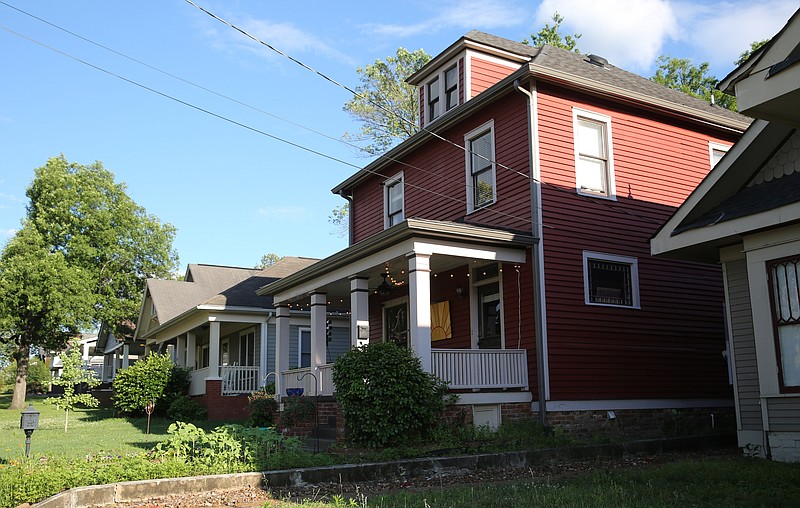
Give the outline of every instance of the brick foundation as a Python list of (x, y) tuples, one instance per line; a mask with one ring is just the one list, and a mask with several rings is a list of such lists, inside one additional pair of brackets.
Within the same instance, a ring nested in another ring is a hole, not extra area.
[(207, 380), (206, 381), (206, 394), (195, 399), (208, 410), (208, 420), (213, 421), (243, 421), (249, 418), (248, 399), (246, 394), (226, 396), (222, 396), (222, 380)]
[[(614, 418), (610, 418), (607, 410), (591, 411), (564, 411), (547, 413), (547, 422), (550, 427), (564, 431), (567, 435), (585, 439), (648, 438), (684, 436), (726, 430), (736, 430), (734, 407), (719, 408), (646, 409), (613, 410)], [(532, 416), (538, 419), (538, 412), (533, 412)]]

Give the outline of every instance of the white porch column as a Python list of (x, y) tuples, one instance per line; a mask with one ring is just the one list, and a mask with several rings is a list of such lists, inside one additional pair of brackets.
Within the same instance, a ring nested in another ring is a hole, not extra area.
[(351, 296), (351, 348), (357, 347), (359, 340), (359, 322), (367, 325), (367, 335), (369, 332), (369, 290), (367, 277), (354, 276), (350, 278)]
[(186, 367), (196, 371), (197, 366), (196, 365), (196, 334), (193, 332), (187, 332), (186, 349)]
[(127, 368), (130, 364), (129, 359), (129, 355), (130, 347), (128, 343), (124, 343), (123, 345), (122, 352), (122, 364), (121, 368), (123, 369)]
[(182, 367), (186, 367), (186, 334), (177, 337), (177, 346), (176, 350), (177, 362), (177, 366)]
[(284, 388), (282, 385), (282, 372), (289, 369), (290, 326), (290, 311), (288, 306), (278, 304), (276, 307), (276, 346), (275, 357), (276, 361), (275, 370), (276, 374), (275, 379), (275, 392), (280, 398), (283, 394)]
[(259, 367), (258, 375), (259, 377), (258, 387), (261, 387), (265, 385), (265, 378), (268, 372), (266, 363), (268, 358), (267, 353), (268, 317), (265, 317), (260, 324), (260, 344)]
[(430, 303), (430, 255), (410, 254), (408, 258), (409, 286), (409, 323), (411, 348), (420, 359), (422, 367), (425, 372), (431, 372), (431, 326)]
[(206, 379), (220, 379), (220, 323), (217, 321), (210, 321), (209, 340), (209, 371)]
[(319, 393), (319, 367), (326, 363), (326, 351), (327, 347), (326, 332), (327, 310), (327, 297), (326, 293), (313, 293), (311, 296), (310, 310), (311, 314), (311, 345), (310, 349), (311, 357), (311, 372), (316, 376), (317, 382), (316, 389), (317, 393), (307, 395), (315, 395)]

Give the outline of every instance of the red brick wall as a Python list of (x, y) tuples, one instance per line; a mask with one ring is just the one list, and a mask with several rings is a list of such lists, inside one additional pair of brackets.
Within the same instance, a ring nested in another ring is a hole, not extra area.
[(206, 394), (195, 399), (208, 410), (208, 420), (213, 421), (219, 420), (224, 421), (241, 421), (246, 420), (249, 416), (247, 394), (228, 396), (222, 396), (222, 380), (206, 380)]

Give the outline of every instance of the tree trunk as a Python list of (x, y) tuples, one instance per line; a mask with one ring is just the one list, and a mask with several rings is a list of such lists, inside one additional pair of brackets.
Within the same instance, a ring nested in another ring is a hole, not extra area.
[(29, 347), (25, 346), (20, 348), (14, 355), (17, 364), (16, 377), (12, 399), (9, 409), (16, 410), (21, 410), (25, 408), (25, 403), (27, 384), (27, 378), (29, 362)]

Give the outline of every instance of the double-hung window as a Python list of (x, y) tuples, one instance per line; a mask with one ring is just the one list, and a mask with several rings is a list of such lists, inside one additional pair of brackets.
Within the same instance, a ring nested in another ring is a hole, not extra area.
[(775, 334), (776, 354), (778, 362), (778, 373), (781, 392), (800, 392), (800, 255), (791, 258), (778, 260), (768, 263), (768, 269)]
[(636, 308), (640, 308), (638, 274), (638, 262), (636, 258), (583, 251), (585, 301), (586, 305), (598, 305)]
[(429, 81), (425, 85), (426, 108), (425, 117), (428, 123), (432, 122), (448, 111), (459, 105), (459, 78), (458, 63), (453, 63), (452, 65), (439, 72)]
[(468, 214), (496, 202), (496, 184), (494, 136), (493, 122), (489, 122), (465, 135), (467, 175), (467, 200)]
[(403, 175), (404, 174), (400, 173), (384, 182), (384, 227), (387, 228), (398, 224), (404, 220), (404, 198)]
[(576, 188), (578, 193), (593, 196), (615, 199), (615, 191), (611, 136), (611, 119), (606, 116), (582, 110), (573, 109), (576, 176)]
[(429, 82), (427, 86), (428, 121), (431, 122), (440, 116), (440, 84), (439, 77), (437, 77)]

